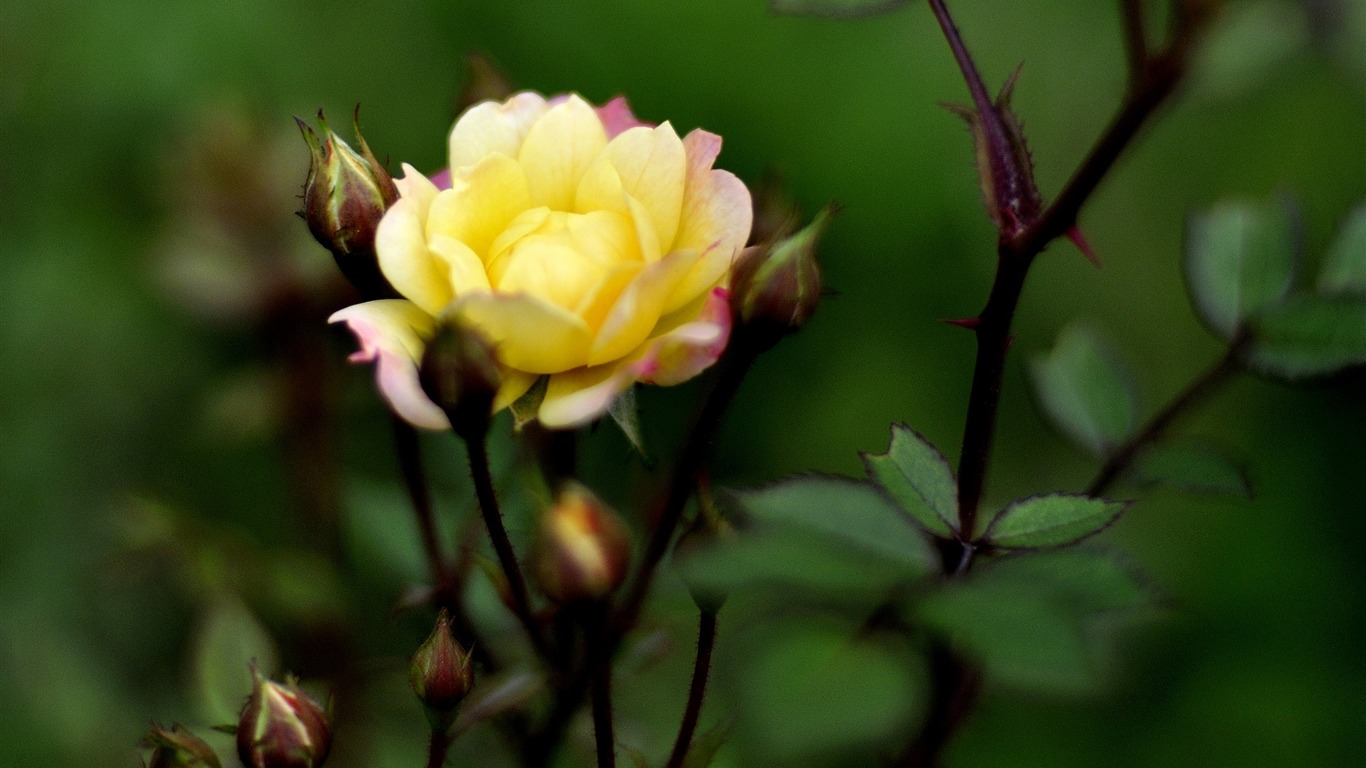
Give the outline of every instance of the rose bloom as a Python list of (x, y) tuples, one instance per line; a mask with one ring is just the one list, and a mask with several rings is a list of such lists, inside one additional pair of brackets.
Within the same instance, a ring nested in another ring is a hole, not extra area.
[(430, 179), (406, 165), (397, 185), (401, 196), (380, 221), (375, 243), (381, 271), (403, 298), (362, 303), (336, 312), (330, 321), (347, 323), (362, 347), (351, 360), (376, 363), (379, 388), (394, 410), (413, 425), (435, 430), (450, 428), (444, 413), (424, 395), (416, 375), (425, 344), (443, 315), (452, 315), (481, 331), (493, 344), (504, 375), (493, 410), (501, 410), (522, 396), (542, 377), (549, 377), (536, 418), (550, 428), (581, 425), (603, 414), (618, 394), (638, 381), (662, 386), (683, 382), (710, 366), (723, 350), (731, 327), (725, 292), (732, 264), (750, 234), (752, 210), (748, 189), (731, 173), (711, 168), (721, 146), (720, 136), (698, 129), (680, 139), (668, 122), (653, 128), (636, 120), (622, 98), (596, 109), (576, 95), (548, 100), (534, 93), (518, 93), (502, 103), (484, 102), (469, 109), (457, 120), (449, 139), (449, 170)]

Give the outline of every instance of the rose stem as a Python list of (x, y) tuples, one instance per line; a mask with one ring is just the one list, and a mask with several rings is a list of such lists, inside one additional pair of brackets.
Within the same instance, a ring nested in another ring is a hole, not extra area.
[[(1174, 7), (1171, 40), (1162, 52), (1154, 56), (1142, 45), (1143, 60), (1131, 59), (1131, 85), (1116, 114), (1054, 202), (1038, 218), (1012, 239), (1002, 235), (998, 245), (998, 269), (988, 298), (975, 329), (978, 342), (959, 465), (959, 554), (949, 553), (943, 560), (947, 576), (964, 574), (970, 562), (976, 517), (985, 485), (1000, 398), (1005, 359), (1010, 345), (1010, 327), (1032, 261), (1050, 242), (1075, 227), (1080, 210), (1140, 130), (1178, 86), (1186, 71), (1187, 55), (1206, 18), (1185, 13)], [(948, 649), (936, 648), (932, 653), (931, 712), (901, 762), (908, 767), (937, 765), (940, 753), (972, 704), (978, 675)], [(981, 80), (943, 0), (928, 0), (976, 102), (980, 103), (985, 92)], [(1123, 12), (1127, 38), (1134, 41), (1145, 33), (1126, 25), (1143, 22), (1140, 13)], [(1130, 41), (1131, 53), (1138, 47)]]
[(699, 614), (697, 649), (688, 696), (679, 731), (665, 768), (681, 768), (689, 751), (702, 707), (710, 669), (711, 657), (715, 642), (717, 627), (717, 612), (713, 610), (702, 610)]
[(443, 768), (450, 744), (450, 737), (447, 729), (439, 727), (432, 727), (428, 752), (427, 768)]
[(592, 674), (591, 693), (591, 708), (594, 727), (596, 758), (598, 768), (615, 768), (615, 745), (611, 691), (611, 679), (612, 673), (611, 656), (606, 644), (607, 604), (596, 605), (586, 618), (589, 636), (586, 651), (586, 665)]
[(1245, 337), (1237, 337), (1224, 356), (1193, 380), (1159, 411), (1125, 443), (1112, 452), (1086, 490), (1086, 494), (1094, 497), (1105, 493), (1114, 481), (1128, 469), (1144, 447), (1160, 439), (1175, 421), (1196, 405), (1210, 397), (1238, 371), (1241, 354), (1246, 345)]
[(470, 470), (479, 506), (492, 543), (508, 585), (513, 612), (523, 625), (534, 648), (543, 656), (548, 656), (549, 651), (539, 625), (531, 611), (529, 595), (526, 584), (502, 519), (492, 479), (487, 449), (487, 430), (479, 434), (466, 437)]
[[(617, 646), (633, 626), (646, 596), (655, 570), (663, 558), (686, 505), (694, 490), (704, 462), (709, 454), (723, 416), (753, 362), (769, 346), (757, 342), (737, 326), (729, 344), (718, 363), (712, 385), (693, 423), (675, 464), (666, 492), (658, 506), (660, 510), (638, 573), (608, 626), (603, 641), (603, 656), (609, 662)], [(570, 679), (559, 691), (555, 704), (536, 738), (529, 741), (526, 755), (529, 768), (548, 765), (570, 719), (579, 706), (591, 683), (592, 666)]]

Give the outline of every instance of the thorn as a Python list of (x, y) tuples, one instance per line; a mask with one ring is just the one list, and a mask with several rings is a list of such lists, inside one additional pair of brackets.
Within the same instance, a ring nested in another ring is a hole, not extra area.
[(1077, 225), (1073, 225), (1066, 233), (1066, 237), (1080, 250), (1083, 255), (1095, 268), (1100, 269), (1101, 264), (1096, 254)]
[(946, 324), (965, 329), (975, 331), (980, 327), (981, 323), (980, 317), (974, 316), (975, 317), (944, 319), (940, 321)]

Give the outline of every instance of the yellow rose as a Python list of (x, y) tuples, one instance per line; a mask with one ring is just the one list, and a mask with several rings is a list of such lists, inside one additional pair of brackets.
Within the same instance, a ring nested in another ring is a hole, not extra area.
[(347, 323), (361, 343), (354, 362), (376, 362), (379, 387), (394, 410), (413, 425), (430, 429), (449, 429), (445, 415), (422, 393), (416, 367), (439, 317), (448, 312), (477, 327), (493, 342), (504, 377), (493, 409), (503, 409), (548, 375), (537, 419), (555, 429), (583, 424), (603, 414), (618, 394), (638, 381), (666, 386), (688, 380), (712, 364), (725, 346), (731, 326), (726, 294), (731, 265), (750, 234), (752, 211), (749, 191), (733, 174), (711, 168), (721, 146), (721, 137), (699, 129), (680, 139), (668, 122), (654, 128), (637, 122), (621, 98), (597, 110), (576, 95), (548, 100), (534, 93), (518, 93), (502, 103), (484, 102), (469, 109), (457, 120), (449, 139), (449, 188), (444, 188), (444, 173), (431, 180), (405, 164), (399, 199), (386, 213), (376, 232), (376, 249), (381, 270), (403, 299), (373, 301), (344, 308), (330, 320)]

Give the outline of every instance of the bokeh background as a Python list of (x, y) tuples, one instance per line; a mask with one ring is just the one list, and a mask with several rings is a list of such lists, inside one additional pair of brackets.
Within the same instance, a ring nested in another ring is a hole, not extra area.
[[(343, 644), (389, 682), (351, 699), (370, 725), (340, 737), (338, 765), (415, 765), (423, 758), (421, 716), (402, 688), (402, 659), (422, 637), (424, 619), (389, 614), (405, 585), (422, 576), (410, 524), (398, 499), (385, 422), (365, 371), (344, 366), (352, 341), (321, 321), (349, 298), (293, 213), (308, 157), (291, 118), (325, 109), (339, 128), (358, 102), (367, 139), (381, 156), (437, 169), (473, 51), (482, 51), (516, 85), (549, 93), (576, 91), (597, 102), (625, 93), (641, 117), (724, 135), (721, 165), (752, 181), (775, 176), (807, 212), (834, 198), (845, 207), (822, 252), (830, 295), (811, 326), (763, 359), (742, 392), (720, 443), (716, 482), (739, 486), (805, 470), (861, 475), (858, 451), (885, 449), (890, 421), (906, 421), (955, 455), (971, 367), (971, 337), (937, 320), (975, 313), (992, 278), (994, 233), (981, 208), (967, 131), (939, 102), (967, 99), (944, 42), (922, 3), (870, 20), (776, 18), (761, 0), (529, 0), (518, 2), (319, 0), (173, 3), (154, 0), (16, 0), (0, 9), (0, 562), (0, 765), (136, 766), (136, 742), (150, 719), (204, 725), (237, 703), (205, 701), (224, 642), (255, 648), (253, 615), (277, 638), (283, 663), (306, 674)], [(1252, 502), (1152, 492), (1105, 539), (1145, 565), (1167, 608), (1123, 637), (1108, 682), (1093, 694), (1041, 694), (992, 686), (948, 754), (954, 766), (1354, 765), (1366, 747), (1366, 445), (1366, 380), (1354, 376), (1296, 389), (1243, 376), (1180, 428), (1243, 456), (1258, 491)], [(1342, 216), (1366, 195), (1366, 5), (1358, 0), (1234, 0), (1212, 36), (1189, 87), (1122, 162), (1084, 213), (1085, 230), (1105, 266), (1099, 272), (1063, 243), (1041, 258), (1021, 305), (989, 497), (1082, 487), (1096, 467), (1046, 428), (1029, 399), (1021, 361), (1048, 349), (1061, 326), (1078, 319), (1105, 332), (1134, 370), (1150, 412), (1222, 352), (1188, 309), (1178, 265), (1183, 216), (1218, 199), (1289, 195), (1301, 204), (1306, 262), (1312, 269)], [(1125, 81), (1115, 4), (1090, 0), (958, 1), (952, 8), (990, 83), (1026, 63), (1016, 94), (1045, 194), (1056, 191), (1113, 109)], [(645, 424), (666, 448), (697, 389), (643, 393)], [(584, 461), (610, 487), (629, 451), (607, 427), (585, 440)], [(689, 618), (681, 607), (671, 628), (676, 651), (661, 701), (681, 702)], [(433, 440), (448, 518), (463, 505), (457, 452)], [(729, 705), (722, 679), (708, 717)], [(744, 765), (739, 748), (721, 754), (727, 765)]]

